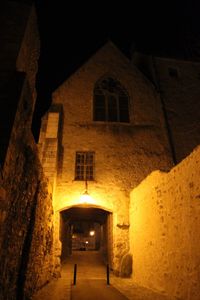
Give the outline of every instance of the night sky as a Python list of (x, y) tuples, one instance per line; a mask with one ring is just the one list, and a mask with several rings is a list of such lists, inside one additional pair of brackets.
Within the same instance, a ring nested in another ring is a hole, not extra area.
[(34, 118), (33, 128), (34, 134), (37, 140), (41, 117), (49, 107), (51, 103), (51, 93), (64, 81), (83, 63), (105, 43), (109, 39), (115, 43), (124, 54), (130, 57), (131, 49), (135, 49), (156, 55), (161, 55), (185, 58), (188, 51), (188, 44), (197, 44), (197, 37), (200, 37), (200, 6), (199, 1), (169, 1), (160, 1), (160, 4), (155, 5), (150, 1), (120, 1), (93, 1), (90, 4), (85, 1), (47, 1), (35, 0), (38, 17), (41, 45), (39, 65), (39, 69), (37, 77), (37, 88), (38, 96)]

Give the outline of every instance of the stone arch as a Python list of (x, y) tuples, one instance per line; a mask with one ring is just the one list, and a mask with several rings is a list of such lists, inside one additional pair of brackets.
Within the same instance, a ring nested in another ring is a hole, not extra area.
[[(102, 257), (105, 263), (109, 263), (112, 268), (113, 256), (113, 212), (108, 209), (98, 205), (86, 205), (76, 204), (78, 205), (73, 205), (63, 208), (59, 211), (60, 217), (59, 234), (59, 238), (62, 244), (61, 249), (61, 261), (64, 261), (67, 257), (71, 255), (73, 251), (80, 250), (87, 250), (85, 251), (95, 250), (101, 252)], [(95, 232), (94, 238), (89, 236), (89, 228), (93, 228)], [(86, 238), (88, 243), (84, 248), (83, 244)]]
[(64, 206), (61, 208), (60, 208), (58, 212), (60, 213), (61, 212), (69, 209), (74, 207), (85, 208), (94, 208), (101, 209), (108, 212), (109, 213), (114, 213), (112, 212), (114, 211), (109, 208), (102, 205), (94, 204), (85, 204), (75, 203), (77, 204), (73, 204), (65, 206)]

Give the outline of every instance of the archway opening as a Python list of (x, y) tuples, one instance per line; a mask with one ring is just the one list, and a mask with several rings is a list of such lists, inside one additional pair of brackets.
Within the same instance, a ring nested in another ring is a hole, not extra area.
[(62, 263), (74, 252), (79, 251), (98, 251), (101, 255), (102, 258), (105, 263), (109, 263), (111, 267), (112, 265), (112, 213), (105, 210), (99, 208), (89, 207), (72, 207), (68, 209), (60, 212), (60, 239), (62, 244), (61, 261)]

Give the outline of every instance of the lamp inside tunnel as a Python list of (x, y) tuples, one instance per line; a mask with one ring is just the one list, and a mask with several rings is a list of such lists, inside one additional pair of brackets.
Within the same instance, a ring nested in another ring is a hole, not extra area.
[(89, 234), (90, 236), (94, 236), (95, 235), (95, 231), (94, 230), (90, 230)]

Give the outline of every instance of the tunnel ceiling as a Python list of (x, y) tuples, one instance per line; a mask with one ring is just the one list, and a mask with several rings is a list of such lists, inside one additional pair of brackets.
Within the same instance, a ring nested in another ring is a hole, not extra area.
[(108, 212), (101, 209), (93, 208), (86, 208), (74, 207), (62, 212), (61, 213), (64, 221), (71, 223), (78, 221), (87, 221), (96, 222), (101, 224), (105, 223), (106, 218), (108, 214)]

